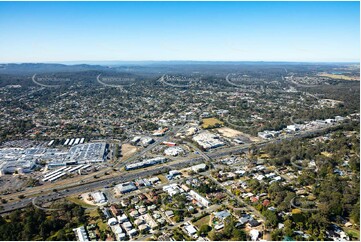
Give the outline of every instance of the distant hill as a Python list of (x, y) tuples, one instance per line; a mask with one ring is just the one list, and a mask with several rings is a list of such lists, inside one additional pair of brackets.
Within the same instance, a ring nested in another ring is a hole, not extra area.
[(11, 64), (13, 63), (9, 64), (0, 64), (0, 74), (33, 74), (38, 73), (61, 72), (70, 72), (89, 71), (93, 70), (102, 71), (107, 70), (110, 68), (104, 66), (96, 65), (90, 65), (84, 64), (72, 65), (56, 64), (34, 63), (33, 63)]

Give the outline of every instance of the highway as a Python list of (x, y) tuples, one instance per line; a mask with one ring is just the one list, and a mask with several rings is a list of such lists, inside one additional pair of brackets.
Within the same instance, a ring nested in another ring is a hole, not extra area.
[[(27, 197), (18, 201), (9, 201), (8, 203), (2, 204), (3, 209), (0, 212), (0, 214), (11, 212), (11, 211), (23, 208), (32, 203), (32, 200), (36, 196), (37, 204), (41, 204), (42, 201), (47, 202), (52, 201), (72, 195), (93, 191), (109, 186), (113, 183), (121, 183), (134, 180), (135, 179), (143, 177), (147, 177), (166, 172), (168, 168), (175, 169), (181, 169), (199, 163), (205, 159), (202, 155), (200, 157), (178, 161), (169, 162), (166, 166), (157, 166), (126, 173), (126, 174), (108, 178), (100, 181), (97, 180), (90, 183), (80, 184), (74, 184), (74, 187), (62, 188), (53, 187), (59, 191), (55, 192), (50, 190), (48, 194), (36, 194), (33, 198)], [(214, 159), (233, 154), (238, 154), (246, 151), (253, 145), (258, 148), (259, 148), (271, 143), (278, 143), (284, 140), (290, 140), (295, 138), (306, 137), (325, 131), (322, 129), (320, 130), (313, 130), (305, 132), (296, 136), (286, 136), (286, 137), (255, 144), (250, 144), (227, 148), (222, 149), (213, 153), (207, 153), (208, 158)], [(27, 195), (33, 195), (30, 190)]]

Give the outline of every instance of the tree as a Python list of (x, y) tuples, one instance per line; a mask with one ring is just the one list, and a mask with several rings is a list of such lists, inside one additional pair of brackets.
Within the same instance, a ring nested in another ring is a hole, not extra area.
[(177, 215), (174, 216), (174, 221), (177, 223), (181, 221), (181, 216)]
[(267, 224), (274, 228), (277, 226), (278, 222), (278, 218), (275, 212), (273, 212), (269, 210), (264, 210), (266, 211), (262, 214), (266, 217), (266, 220)]
[(282, 229), (276, 229), (271, 232), (271, 237), (272, 241), (281, 241), (282, 239)]
[(247, 239), (246, 232), (245, 234), (244, 230), (234, 228), (232, 234), (233, 238), (231, 239), (238, 241), (246, 241)]
[(200, 236), (206, 236), (208, 235), (208, 231), (209, 233), (212, 229), (209, 225), (205, 224), (201, 225), (201, 226), (198, 232), (199, 237)]
[(359, 224), (360, 222), (360, 201), (358, 201), (354, 206), (351, 213), (351, 217), (354, 222), (354, 223)]

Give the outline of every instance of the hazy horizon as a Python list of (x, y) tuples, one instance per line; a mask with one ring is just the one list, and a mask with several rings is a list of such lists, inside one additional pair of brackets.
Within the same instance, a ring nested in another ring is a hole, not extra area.
[(163, 63), (191, 63), (198, 64), (215, 63), (213, 64), (220, 63), (240, 63), (238, 64), (247, 63), (265, 63), (286, 64), (306, 63), (323, 64), (360, 64), (360, 61), (276, 61), (257, 61), (239, 60), (241, 61), (235, 60), (231, 61), (215, 60), (208, 60), (210, 61), (204, 60), (143, 60), (131, 61), (123, 60), (115, 61), (117, 60), (111, 61), (104, 60), (94, 61), (89, 61), (83, 60), (85, 61), (55, 61), (33, 62), (0, 62), (1, 65), (8, 64), (53, 64), (76, 65), (98, 65), (121, 64), (137, 64), (144, 63), (142, 64)]

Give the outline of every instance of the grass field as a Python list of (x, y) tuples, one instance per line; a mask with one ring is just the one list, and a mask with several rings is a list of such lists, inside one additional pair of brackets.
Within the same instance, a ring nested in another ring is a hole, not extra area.
[(201, 225), (206, 224), (208, 225), (209, 223), (210, 215), (208, 215), (200, 219), (193, 223), (196, 227), (197, 225), (198, 230), (201, 226)]
[(80, 199), (77, 198), (77, 196), (70, 196), (66, 198), (67, 200), (71, 202), (79, 205), (83, 207), (84, 208), (95, 208), (96, 206), (91, 205), (85, 202)]
[(88, 215), (89, 215), (91, 221), (95, 222), (98, 226), (101, 231), (105, 231), (108, 227), (106, 223), (103, 222), (97, 210), (98, 209), (92, 209), (94, 210), (90, 210)]
[(332, 153), (327, 152), (325, 151), (326, 152), (321, 152), (321, 154), (327, 157), (332, 157)]
[(270, 158), (270, 155), (268, 154), (261, 154), (260, 157), (262, 159)]
[(165, 184), (166, 182), (167, 184), (168, 180), (164, 175), (158, 175), (157, 177), (160, 179), (161, 183)]
[(203, 121), (202, 128), (205, 129), (210, 128), (218, 126), (218, 127), (223, 126), (224, 123), (221, 121), (215, 118), (206, 118), (201, 120)]
[(352, 81), (361, 80), (357, 77), (348, 76), (344, 75), (336, 74), (323, 73), (319, 73), (318, 76), (327, 77), (334, 79), (340, 79), (345, 80)]

